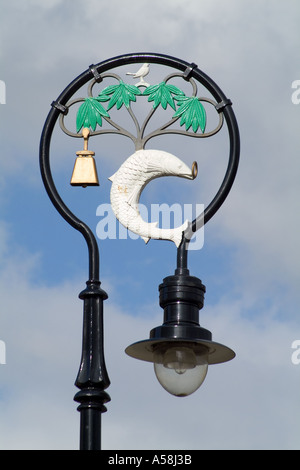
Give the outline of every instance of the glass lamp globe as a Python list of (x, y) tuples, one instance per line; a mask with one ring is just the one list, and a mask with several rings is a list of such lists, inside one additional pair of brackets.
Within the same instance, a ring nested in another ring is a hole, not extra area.
[(162, 387), (171, 394), (178, 397), (184, 397), (190, 395), (198, 389), (204, 381), (207, 374), (208, 364), (207, 351), (205, 347), (197, 345), (193, 347), (190, 345), (179, 343), (171, 345), (171, 343), (159, 346), (154, 353), (154, 370), (157, 378)]

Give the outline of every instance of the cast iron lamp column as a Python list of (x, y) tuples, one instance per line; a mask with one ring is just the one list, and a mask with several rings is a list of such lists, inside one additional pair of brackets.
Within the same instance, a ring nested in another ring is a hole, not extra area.
[(140, 359), (155, 361), (157, 377), (166, 389), (179, 396), (188, 394), (186, 390), (173, 390), (162, 367), (183, 376), (192, 369), (200, 370), (200, 383), (205, 377), (208, 364), (232, 359), (234, 353), (228, 348), (213, 342), (211, 333), (199, 325), (199, 310), (202, 308), (205, 288), (200, 280), (190, 275), (187, 266), (187, 254), (189, 241), (197, 230), (210, 220), (224, 202), (235, 179), (239, 160), (239, 134), (235, 116), (232, 110), (231, 103), (217, 85), (195, 65), (166, 55), (149, 53), (135, 53), (112, 58), (92, 66), (71, 82), (53, 103), (43, 128), (40, 144), (40, 165), (43, 182), (50, 199), (58, 212), (71, 226), (82, 234), (88, 246), (89, 277), (86, 286), (79, 296), (84, 301), (83, 314), (83, 331), (81, 363), (75, 384), (80, 389), (74, 398), (79, 404), (78, 409), (80, 413), (80, 450), (101, 450), (101, 414), (106, 411), (105, 404), (111, 399), (106, 391), (110, 383), (105, 364), (103, 345), (103, 302), (108, 297), (101, 287), (99, 272), (99, 249), (94, 235), (89, 227), (75, 216), (65, 204), (58, 193), (53, 180), (50, 163), (50, 147), (53, 130), (59, 117), (68, 112), (67, 103), (77, 91), (91, 79), (102, 81), (101, 75), (113, 68), (134, 63), (154, 63), (172, 67), (182, 72), (185, 79), (192, 77), (203, 85), (211, 94), (217, 102), (216, 110), (223, 114), (228, 129), (230, 146), (228, 167), (223, 181), (215, 197), (202, 214), (190, 223), (177, 252), (177, 267), (174, 275), (165, 278), (160, 287), (160, 304), (164, 310), (164, 324), (151, 331), (149, 340), (141, 341), (127, 348), (127, 353)]

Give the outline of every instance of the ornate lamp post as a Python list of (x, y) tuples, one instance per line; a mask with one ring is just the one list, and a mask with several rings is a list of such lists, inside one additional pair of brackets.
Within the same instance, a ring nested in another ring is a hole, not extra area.
[[(187, 262), (188, 248), (192, 236), (211, 219), (226, 199), (236, 176), (239, 159), (239, 132), (231, 103), (216, 84), (195, 65), (166, 55), (147, 53), (136, 53), (116, 57), (91, 66), (68, 85), (53, 103), (43, 129), (40, 145), (40, 164), (42, 177), (47, 193), (58, 212), (72, 227), (81, 232), (87, 243), (89, 255), (89, 276), (86, 287), (79, 296), (84, 302), (82, 359), (75, 384), (80, 390), (75, 396), (81, 416), (80, 433), (80, 449), (101, 449), (101, 414), (106, 411), (105, 404), (111, 399), (106, 391), (110, 383), (105, 364), (103, 346), (103, 302), (108, 297), (101, 287), (99, 272), (99, 250), (94, 234), (88, 226), (74, 215), (60, 197), (53, 181), (50, 164), (50, 143), (55, 124), (59, 121), (62, 130), (71, 137), (83, 138), (83, 150), (78, 151), (70, 185), (83, 187), (99, 184), (94, 157), (94, 152), (88, 149), (90, 136), (112, 133), (122, 135), (132, 140), (135, 151), (112, 177), (111, 204), (115, 215), (124, 226), (141, 236), (147, 242), (150, 238), (172, 240), (177, 248), (177, 262), (175, 273), (165, 278), (160, 286), (160, 304), (164, 311), (164, 320), (162, 325), (151, 330), (149, 339), (137, 342), (126, 349), (128, 355), (143, 360), (153, 362), (157, 378), (165, 389), (176, 396), (186, 396), (195, 391), (205, 379), (208, 365), (231, 360), (236, 354), (229, 348), (213, 341), (211, 332), (199, 325), (199, 310), (203, 307), (205, 287), (198, 278), (190, 275)], [(151, 139), (164, 134), (179, 134), (184, 136), (200, 138), (214, 136), (221, 128), (226, 123), (229, 136), (229, 157), (226, 173), (218, 192), (202, 214), (181, 226), (173, 229), (160, 229), (154, 224), (144, 223), (138, 209), (139, 197), (144, 187), (154, 178), (171, 175), (192, 179), (197, 176), (197, 162), (193, 164), (191, 169), (183, 162), (168, 152), (157, 150), (146, 150), (145, 145)], [(110, 111), (114, 106), (118, 111), (122, 106), (126, 107), (137, 131), (135, 135), (112, 120)], [(147, 81), (151, 63), (170, 67), (174, 70), (158, 84), (152, 86)], [(165, 124), (146, 134), (148, 124), (158, 109), (173, 109), (171, 119)], [(152, 109), (141, 126), (131, 106), (139, 98), (146, 97)], [(128, 85), (113, 69), (129, 65), (138, 64), (136, 73), (126, 72), (136, 83)], [(71, 107), (80, 103), (76, 118), (76, 132), (66, 129), (65, 118)], [(215, 129), (207, 130), (205, 105), (213, 107), (218, 117), (218, 123)], [(171, 82), (174, 78), (181, 79), (192, 87), (189, 96)], [(92, 95), (94, 86), (107, 80), (113, 81), (96, 96)], [(87, 97), (72, 99), (73, 95), (88, 82)], [(197, 83), (206, 89), (213, 98), (199, 97)]]

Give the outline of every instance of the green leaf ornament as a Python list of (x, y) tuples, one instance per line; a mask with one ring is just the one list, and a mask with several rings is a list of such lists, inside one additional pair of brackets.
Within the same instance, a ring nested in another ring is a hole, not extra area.
[(204, 107), (197, 97), (191, 97), (181, 96), (176, 98), (178, 102), (178, 108), (173, 118), (181, 116), (180, 125), (181, 126), (185, 124), (187, 132), (191, 126), (195, 134), (200, 126), (202, 133), (204, 133), (206, 125), (206, 112)]
[(149, 102), (153, 101), (154, 102), (153, 106), (155, 110), (160, 104), (166, 110), (168, 103), (176, 111), (173, 95), (176, 97), (180, 96), (184, 96), (184, 92), (175, 86), (170, 84), (167, 84), (164, 82), (159, 83), (161, 84), (150, 86), (144, 90), (143, 95), (149, 96), (148, 101)]
[(109, 101), (108, 105), (107, 110), (110, 110), (115, 104), (118, 110), (124, 105), (129, 108), (131, 101), (136, 101), (136, 96), (142, 94), (138, 87), (124, 83), (123, 81), (120, 81), (119, 84), (106, 87), (99, 95), (97, 99), (101, 101)]
[(77, 134), (81, 129), (83, 127), (92, 128), (92, 130), (95, 130), (97, 125), (102, 126), (102, 116), (110, 117), (108, 113), (101, 104), (97, 98), (89, 97), (88, 96), (80, 107), (77, 113), (76, 122)]

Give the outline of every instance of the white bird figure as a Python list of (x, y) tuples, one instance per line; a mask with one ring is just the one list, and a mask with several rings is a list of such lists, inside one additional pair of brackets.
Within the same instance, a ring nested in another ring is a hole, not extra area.
[(133, 73), (129, 72), (126, 73), (126, 75), (130, 75), (134, 78), (140, 78), (140, 81), (136, 84), (137, 88), (139, 86), (144, 86), (146, 87), (151, 86), (146, 82), (144, 81), (144, 77), (148, 75), (149, 71), (149, 63), (144, 63), (137, 72)]
[(142, 149), (137, 151), (124, 162), (116, 173), (109, 178), (112, 183), (110, 196), (112, 209), (120, 223), (133, 232), (137, 234), (147, 243), (150, 238), (155, 239), (163, 239), (173, 241), (178, 248), (182, 240), (182, 235), (188, 225), (188, 221), (176, 228), (170, 229), (165, 229), (157, 227), (157, 222), (153, 223), (148, 223), (142, 219), (138, 206), (139, 201), (142, 191), (149, 182), (156, 178), (164, 176), (177, 176), (189, 179), (194, 179), (197, 174), (197, 165), (195, 161), (191, 169), (181, 160), (170, 153), (158, 150), (146, 150)]

